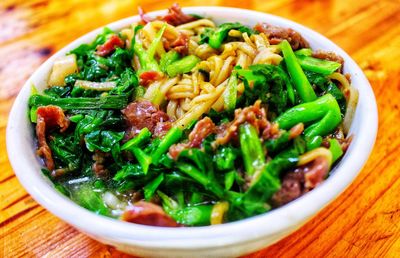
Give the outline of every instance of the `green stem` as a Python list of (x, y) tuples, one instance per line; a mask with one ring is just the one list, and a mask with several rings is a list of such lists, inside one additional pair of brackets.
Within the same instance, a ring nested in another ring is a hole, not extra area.
[(174, 77), (179, 74), (182, 74), (190, 72), (196, 65), (196, 64), (200, 62), (200, 58), (197, 58), (199, 57), (193, 55), (189, 55), (179, 60), (174, 62), (167, 66), (166, 70), (169, 77)]
[(131, 150), (134, 148), (139, 146), (143, 143), (150, 139), (151, 135), (151, 133), (148, 128), (145, 127), (133, 138), (128, 141), (122, 145), (121, 150)]
[(109, 95), (93, 98), (84, 97), (74, 98), (57, 98), (45, 95), (41, 95), (35, 94), (30, 97), (29, 102), (29, 106), (39, 106), (54, 105), (58, 106), (64, 110), (79, 109), (120, 109), (124, 108), (127, 104), (128, 100), (127, 96), (123, 95)]
[(295, 85), (297, 91), (303, 103), (304, 102), (309, 102), (315, 100), (317, 97), (314, 91), (296, 58), (296, 56), (287, 40), (285, 40), (280, 43), (281, 48), (288, 71)]
[(166, 153), (171, 145), (172, 145), (178, 141), (179, 141), (183, 134), (181, 129), (177, 127), (172, 127), (168, 132), (161, 141), (158, 147), (152, 154), (152, 161), (156, 166), (159, 162), (162, 154)]
[(239, 126), (239, 133), (240, 145), (243, 157), (244, 165), (246, 171), (248, 175), (252, 175), (256, 173), (259, 169), (263, 167), (265, 163), (265, 157), (259, 137), (257, 132), (255, 128), (251, 125), (246, 123)]
[(309, 124), (310, 123), (314, 123), (306, 129), (304, 133), (306, 137), (324, 136), (330, 133), (338, 126), (342, 119), (339, 106), (335, 98), (331, 94), (327, 94), (312, 102), (304, 103), (291, 108), (277, 118), (274, 122), (278, 123), (280, 128), (287, 130), (299, 123)]

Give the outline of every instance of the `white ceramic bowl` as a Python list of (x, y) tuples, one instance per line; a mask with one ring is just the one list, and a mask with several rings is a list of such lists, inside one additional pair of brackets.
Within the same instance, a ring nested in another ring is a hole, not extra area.
[[(238, 256), (258, 250), (281, 239), (297, 229), (340, 194), (354, 179), (365, 163), (373, 147), (377, 130), (377, 110), (374, 95), (369, 83), (356, 63), (339, 47), (323, 36), (301, 25), (279, 17), (263, 13), (241, 9), (217, 7), (186, 7), (183, 12), (197, 14), (210, 18), (219, 23), (236, 21), (251, 26), (262, 21), (285, 27), (290, 27), (301, 33), (310, 43), (312, 48), (334, 51), (345, 59), (344, 71), (351, 74), (352, 83), (359, 91), (359, 101), (351, 129), (354, 139), (344, 157), (334, 169), (334, 173), (319, 187), (287, 205), (262, 215), (232, 223), (207, 227), (185, 228), (164, 228), (132, 224), (97, 215), (77, 205), (56, 191), (49, 180), (41, 174), (41, 166), (35, 152), (33, 128), (28, 118), (28, 100), (32, 83), (41, 90), (45, 88), (48, 74), (55, 58), (62, 56), (82, 43), (90, 43), (103, 28), (95, 30), (80, 38), (58, 52), (43, 64), (26, 83), (19, 94), (11, 111), (7, 129), (7, 145), (8, 155), (14, 170), (21, 183), (36, 201), (61, 219), (102, 243), (109, 244), (124, 252), (142, 256), (173, 257)], [(118, 30), (127, 26), (134, 21), (138, 21), (139, 17), (135, 16), (108, 25), (111, 29)], [(150, 16), (162, 15), (166, 10), (150, 13)]]

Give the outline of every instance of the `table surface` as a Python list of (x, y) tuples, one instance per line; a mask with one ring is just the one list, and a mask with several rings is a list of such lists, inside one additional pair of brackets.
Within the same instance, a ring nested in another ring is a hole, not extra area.
[[(364, 71), (370, 81), (376, 96), (379, 112), (379, 131), (373, 153), (358, 177), (344, 193), (299, 230), (279, 242), (247, 257), (293, 257), (318, 257), (322, 256), (339, 257), (357, 256), (362, 257), (393, 257), (400, 253), (400, 125), (399, 120), (400, 76), (400, 0), (357, 0), (351, 1), (333, 0), (309, 1), (291, 0), (266, 1), (258, 0), (235, 1), (209, 0), (208, 5), (231, 6), (252, 9), (282, 16), (303, 24), (323, 34), (335, 42), (351, 55)], [(128, 257), (113, 248), (99, 243), (82, 234), (39, 206), (20, 185), (8, 161), (5, 143), (5, 133), (9, 110), (24, 81), (52, 54), (76, 38), (98, 27), (135, 14), (138, 4), (148, 11), (167, 8), (173, 1), (155, 0), (122, 0), (116, 1), (92, 0), (87, 1), (73, 0), (1, 0), (0, 7), (0, 246), (0, 256), (7, 257), (31, 256), (66, 257)], [(182, 6), (205, 5), (204, 0), (180, 1)]]

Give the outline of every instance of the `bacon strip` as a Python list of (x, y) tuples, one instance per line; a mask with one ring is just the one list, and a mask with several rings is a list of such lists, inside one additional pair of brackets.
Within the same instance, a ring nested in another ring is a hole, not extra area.
[(179, 224), (166, 214), (160, 206), (148, 202), (140, 201), (135, 204), (135, 205), (128, 208), (121, 216), (121, 220), (133, 223), (145, 225), (164, 227), (179, 227)]
[(49, 105), (47, 106), (42, 106), (37, 109), (37, 116), (36, 133), (38, 141), (39, 146), (37, 152), (38, 156), (43, 157), (47, 168), (51, 171), (53, 171), (55, 167), (53, 158), (52, 157), (52, 153), (50, 148), (47, 143), (46, 138), (46, 130), (52, 129), (57, 126), (60, 128), (60, 132), (64, 132), (69, 127), (70, 121), (66, 118), (62, 109), (57, 106)]
[(97, 46), (96, 50), (96, 54), (103, 57), (108, 55), (111, 53), (118, 47), (122, 48), (125, 44), (123, 40), (116, 35), (115, 34), (111, 36), (110, 37), (104, 44)]

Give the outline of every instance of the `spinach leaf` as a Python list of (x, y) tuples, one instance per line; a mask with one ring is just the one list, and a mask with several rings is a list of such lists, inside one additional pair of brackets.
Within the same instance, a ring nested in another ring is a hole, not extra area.
[(314, 87), (316, 87), (317, 95), (320, 96), (330, 93), (336, 100), (338, 103), (343, 117), (346, 111), (346, 100), (343, 93), (337, 86), (335, 86), (337, 85), (324, 75), (308, 71), (305, 71), (306, 76), (307, 78)]
[(238, 101), (238, 105), (243, 107), (251, 105), (257, 100), (259, 99), (264, 103), (269, 104), (269, 110), (279, 114), (286, 110), (289, 104), (289, 91), (293, 90), (291, 83), (287, 74), (280, 66), (265, 64), (258, 65), (253, 65), (246, 69), (239, 69), (237, 70), (239, 77), (245, 82), (245, 89)]
[(253, 30), (248, 27), (245, 26), (240, 23), (236, 22), (237, 23), (223, 23), (213, 30), (209, 29), (205, 30), (205, 31), (200, 37), (200, 43), (208, 43), (211, 47), (215, 49), (219, 48), (224, 41), (225, 41), (228, 36), (228, 32), (233, 29), (238, 30), (243, 33), (247, 33), (250, 35), (255, 33)]
[(124, 136), (124, 132), (119, 132), (107, 131), (97, 130), (91, 132), (85, 136), (85, 140), (86, 146), (89, 151), (94, 152), (95, 150), (99, 150), (103, 152), (109, 152), (111, 151), (113, 146), (121, 140)]

